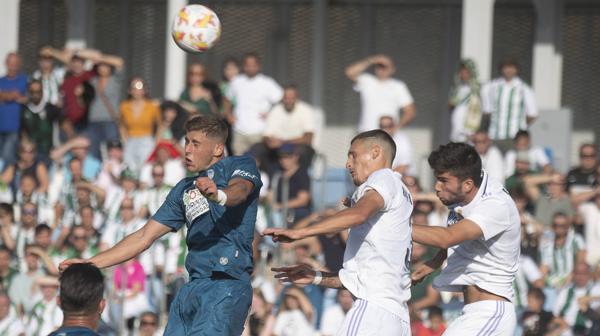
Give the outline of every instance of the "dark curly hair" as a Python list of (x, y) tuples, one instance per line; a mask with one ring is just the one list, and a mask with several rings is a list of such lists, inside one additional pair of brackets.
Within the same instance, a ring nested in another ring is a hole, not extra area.
[(444, 173), (448, 173), (463, 181), (467, 179), (472, 179), (477, 188), (480, 186), (483, 178), (481, 158), (474, 148), (470, 144), (450, 142), (449, 144), (439, 146), (437, 150), (433, 151), (430, 155), (428, 159), (429, 164), (436, 175)]

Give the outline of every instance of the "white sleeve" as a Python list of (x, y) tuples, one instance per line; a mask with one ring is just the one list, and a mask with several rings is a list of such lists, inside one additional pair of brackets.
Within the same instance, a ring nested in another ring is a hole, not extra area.
[(555, 316), (559, 316), (562, 309), (565, 304), (568, 291), (569, 287), (564, 287), (559, 293), (556, 299), (553, 309), (553, 313)]
[(487, 198), (489, 199), (482, 200), (477, 207), (476, 212), (467, 216), (466, 219), (473, 221), (480, 227), (483, 233), (483, 238), (487, 241), (507, 229), (511, 222), (509, 216), (510, 212), (505, 203), (493, 198)]
[(414, 101), (412, 96), (408, 88), (405, 83), (401, 82), (399, 82), (398, 91), (396, 95), (398, 107), (403, 108), (413, 103)]
[(516, 153), (514, 150), (509, 150), (506, 154), (504, 159), (505, 177), (509, 177), (513, 175), (515, 171), (515, 167)]
[(271, 111), (267, 116), (265, 129), (263, 133), (263, 136), (272, 136), (276, 134), (277, 124), (278, 114), (279, 114), (281, 107), (282, 109), (281, 104), (277, 104)]
[(585, 241), (581, 235), (579, 234), (575, 234), (574, 239), (575, 243), (576, 243), (579, 250), (586, 250), (587, 248), (585, 242)]
[[(592, 287), (590, 294), (592, 295), (590, 296), (600, 297), (600, 285), (596, 284)], [(600, 306), (600, 301), (598, 300), (593, 300), (590, 304), (590, 306), (592, 309), (597, 310)]]
[(359, 92), (365, 89), (372, 81), (372, 75), (366, 72), (363, 72), (358, 76), (354, 85), (353, 88), (355, 91)]
[(409, 141), (407, 137), (402, 134), (396, 134), (394, 137), (394, 141), (396, 145), (396, 154), (393, 163), (392, 167), (395, 168), (401, 165), (410, 165), (412, 161), (412, 149)]
[(535, 160), (536, 165), (540, 168), (542, 168), (547, 165), (550, 164), (550, 160), (545, 151), (542, 147), (536, 147), (532, 149)]
[(527, 85), (524, 89), (524, 101), (526, 112), (527, 117), (538, 117), (539, 113), (533, 91)]
[(482, 107), (482, 112), (485, 113), (491, 113), (494, 111), (494, 107), (492, 94), (493, 82), (490, 82), (483, 85), (482, 86), (480, 90), (481, 101)]
[(377, 171), (370, 176), (367, 181), (365, 187), (364, 191), (370, 190), (370, 189), (375, 191), (383, 198), (384, 202), (384, 206), (383, 211), (388, 211), (392, 206), (394, 197), (399, 191), (396, 190), (392, 175), (392, 171), (387, 169)]
[(530, 257), (526, 256), (521, 256), (522, 260), (522, 262), (521, 266), (523, 270), (523, 273), (527, 279), (529, 283), (532, 283), (542, 278), (542, 275), (538, 267)]
[(270, 103), (274, 105), (275, 104), (279, 103), (283, 97), (283, 90), (279, 85), (274, 79), (269, 78), (268, 91), (268, 99)]
[(146, 184), (147, 186), (151, 186), (153, 185), (152, 172), (152, 164), (148, 163), (147, 163), (142, 166), (140, 173), (140, 179), (139, 177), (140, 182)]
[(303, 125), (303, 132), (306, 133), (310, 133), (314, 132), (316, 128), (315, 121), (315, 112), (313, 108), (313, 107), (306, 103), (303, 103), (299, 106), (302, 106), (303, 110), (302, 109)]
[(228, 85), (224, 93), (226, 97), (229, 101), (233, 101), (235, 98), (236, 93), (235, 90), (235, 86), (236, 86), (238, 81), (236, 79), (238, 78), (233, 78), (230, 84), (231, 85)]

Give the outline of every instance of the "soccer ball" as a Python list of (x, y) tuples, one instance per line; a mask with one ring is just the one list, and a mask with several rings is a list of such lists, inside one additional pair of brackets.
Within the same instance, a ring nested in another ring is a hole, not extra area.
[(194, 4), (183, 7), (178, 13), (174, 20), (172, 28), (172, 36), (177, 45), (184, 50), (193, 53), (201, 53), (212, 47), (219, 39), (221, 32), (221, 25), (219, 19), (215, 13), (207, 7), (200, 5)]

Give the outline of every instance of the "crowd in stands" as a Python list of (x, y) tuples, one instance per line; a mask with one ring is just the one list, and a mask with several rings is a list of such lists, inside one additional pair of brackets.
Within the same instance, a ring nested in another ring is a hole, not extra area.
[[(326, 289), (313, 285), (300, 288), (275, 282), (269, 266), (297, 261), (334, 272), (341, 269), (347, 232), (277, 245), (257, 234), (268, 226), (307, 226), (337, 212), (337, 207), (314, 212), (311, 188), (311, 164), (316, 153), (312, 143), (317, 128), (314, 109), (300, 98), (295, 85), (282, 85), (261, 72), (261, 58), (252, 53), (223, 62), (221, 82), (210, 79), (205, 65), (195, 62), (188, 67), (186, 85), (177, 102), (149, 96), (143, 77), (124, 78), (124, 59), (89, 49), (73, 51), (43, 47), (38, 54), (38, 68), (32, 74), (22, 74), (20, 55), (11, 52), (6, 58), (6, 71), (0, 82), (0, 335), (46, 335), (61, 325), (62, 313), (54, 300), (58, 294), (58, 263), (68, 258), (86, 258), (113, 246), (125, 236), (137, 230), (156, 212), (173, 186), (189, 173), (184, 169), (185, 121), (195, 115), (219, 115), (231, 126), (228, 155), (251, 155), (259, 166), (264, 186), (256, 225), (254, 287), (251, 312), (243, 335), (334, 335), (354, 301), (350, 291)], [(521, 261), (514, 285), (519, 324), (518, 335), (592, 335), (600, 331), (600, 174), (597, 149), (594, 144), (582, 144), (579, 150), (580, 161), (566, 174), (555, 169), (549, 149), (534, 143), (527, 129), (539, 114), (531, 88), (518, 77), (518, 64), (507, 58), (499, 67), (500, 76), (489, 83), (479, 83), (475, 63), (466, 59), (460, 64), (449, 99), (451, 141), (470, 142), (481, 156), (484, 167), (491, 177), (502, 181), (517, 205), (522, 220)], [(100, 328), (102, 335), (128, 330), (135, 335), (159, 335), (170, 303), (181, 284), (186, 281), (184, 230), (167, 235), (140, 256), (105, 272), (107, 305)], [(394, 78), (395, 68), (391, 57), (377, 54), (347, 66), (346, 74), (361, 98), (361, 116), (357, 130), (383, 129), (395, 139), (398, 151), (392, 167), (401, 174), (416, 202), (412, 216), (413, 225), (445, 225), (448, 211), (416, 178), (411, 142), (404, 129), (418, 115), (408, 85)], [(462, 306), (461, 296), (434, 290), (431, 278), (413, 286), (410, 307), (412, 332), (414, 336), (442, 335), (447, 322), (457, 317)], [(434, 249), (414, 243), (410, 267), (415, 268), (437, 253)]]

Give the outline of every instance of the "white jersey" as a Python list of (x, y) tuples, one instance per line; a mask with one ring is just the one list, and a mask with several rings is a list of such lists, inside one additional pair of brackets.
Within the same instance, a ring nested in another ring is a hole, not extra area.
[(477, 193), (471, 202), (466, 205), (452, 207), (448, 219), (449, 226), (463, 219), (471, 220), (481, 228), (483, 236), (475, 240), (465, 241), (448, 249), (447, 265), (433, 282), (433, 286), (440, 291), (462, 291), (464, 285), (475, 285), (484, 290), (514, 301), (514, 292), (512, 286), (519, 265), (520, 245), (520, 219), (518, 211), (514, 202), (501, 184), (495, 180), (489, 179), (484, 171), (483, 181)]
[(406, 303), (410, 298), (410, 258), (412, 246), (410, 218), (413, 208), (413, 203), (411, 195), (401, 179), (401, 174), (386, 168), (374, 172), (367, 181), (358, 187), (352, 198), (352, 207), (370, 190), (374, 190), (384, 199), (384, 206), (379, 212), (371, 216), (363, 223), (350, 230), (344, 255), (343, 268), (339, 271), (339, 276), (342, 283), (355, 297), (365, 300), (409, 322)]

